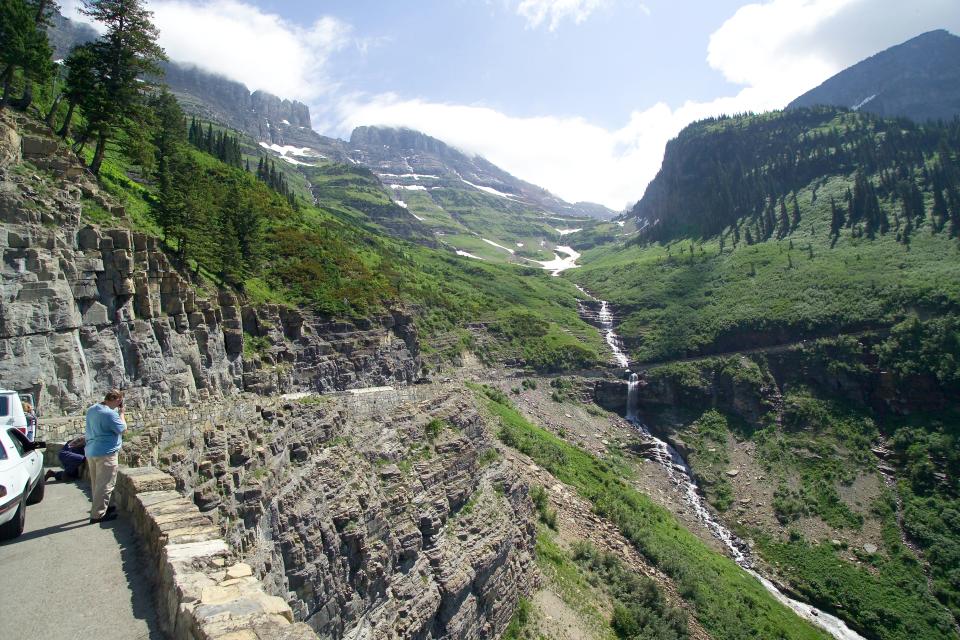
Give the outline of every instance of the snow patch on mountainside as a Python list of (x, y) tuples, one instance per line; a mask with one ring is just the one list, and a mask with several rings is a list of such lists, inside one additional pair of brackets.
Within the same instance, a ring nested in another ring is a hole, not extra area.
[(514, 196), (497, 190), (493, 188), (481, 185), (475, 184), (465, 179), (461, 176), (460, 178), (462, 182), (474, 188), (489, 194), (493, 195), (517, 202), (521, 202), (521, 200)]
[(877, 94), (873, 94), (850, 108), (854, 111), (858, 110), (867, 104), (875, 98), (876, 98)]
[(510, 253), (512, 255), (516, 254), (514, 250), (499, 244), (491, 240), (482, 237), (483, 242), (495, 247), (502, 249)]
[(262, 141), (258, 144), (264, 148), (273, 151), (279, 155), (281, 159), (292, 165), (301, 165), (312, 166), (313, 163), (300, 160), (296, 158), (318, 159), (323, 159), (326, 157), (310, 147), (295, 147), (291, 145), (287, 145), (269, 144)]

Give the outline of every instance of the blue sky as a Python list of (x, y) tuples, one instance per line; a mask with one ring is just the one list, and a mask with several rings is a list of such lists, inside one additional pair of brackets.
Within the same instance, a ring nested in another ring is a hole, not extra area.
[(551, 31), (548, 26), (534, 28), (507, 3), (459, 0), (407, 2), (340, 1), (320, 3), (260, 2), (258, 6), (304, 25), (324, 16), (333, 16), (355, 27), (359, 35), (372, 41), (364, 56), (350, 49), (335, 58), (334, 78), (355, 89), (377, 93), (390, 91), (460, 104), (484, 104), (519, 117), (543, 115), (581, 116), (608, 127), (620, 126), (633, 110), (663, 100), (674, 104), (689, 99), (706, 100), (736, 88), (706, 64), (706, 43), (710, 35), (743, 3), (735, 0), (717, 0), (691, 11), (688, 2), (621, 2), (600, 8), (578, 25), (567, 19)]
[[(464, 0), (328, 0), (324, 2), (290, 2), (275, 0), (146, 0), (161, 32), (160, 42), (173, 60), (190, 62), (280, 96), (302, 101), (310, 105), (315, 130), (344, 138), (358, 125), (406, 126), (426, 132), (465, 151), (480, 154), (519, 177), (542, 186), (570, 201), (589, 200), (620, 210), (638, 199), (660, 166), (665, 143), (693, 120), (724, 113), (775, 109), (853, 63), (928, 30), (942, 28), (960, 34), (960, 4), (955, 0)], [(68, 16), (79, 0), (61, 0)]]

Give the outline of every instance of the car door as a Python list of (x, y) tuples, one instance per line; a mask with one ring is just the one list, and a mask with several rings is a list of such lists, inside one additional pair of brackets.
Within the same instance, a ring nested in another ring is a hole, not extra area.
[(38, 450), (27, 450), (24, 444), (28, 444), (25, 436), (16, 429), (8, 429), (7, 433), (20, 459), (23, 466), (23, 471), (27, 476), (29, 484), (29, 489), (32, 489), (42, 474), (42, 457)]
[(22, 454), (23, 448), (15, 437), (8, 433), (14, 429), (0, 430), (0, 444), (2, 444), (4, 456), (0, 456), (0, 485), (4, 486), (3, 496), (0, 500), (0, 516), (4, 516), (3, 521), (7, 520), (21, 498), (25, 487), (29, 488), (30, 480), (29, 470)]

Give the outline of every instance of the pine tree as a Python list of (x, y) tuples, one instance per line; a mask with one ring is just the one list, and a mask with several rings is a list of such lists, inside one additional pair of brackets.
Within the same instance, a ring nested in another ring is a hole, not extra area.
[(88, 132), (96, 138), (96, 149), (89, 169), (95, 174), (99, 173), (108, 142), (122, 129), (130, 131), (143, 126), (144, 115), (142, 109), (150, 84), (144, 80), (147, 74), (160, 75), (162, 71), (158, 64), (166, 58), (163, 51), (156, 43), (158, 32), (151, 20), (152, 14), (145, 9), (143, 0), (83, 0), (82, 13), (102, 23), (107, 32), (92, 44), (94, 77), (99, 88), (92, 96), (84, 96), (81, 105), (88, 122)]
[(66, 70), (66, 79), (63, 94), (68, 103), (68, 109), (63, 123), (57, 134), (62, 138), (70, 136), (72, 121), (77, 106), (85, 99), (92, 99), (92, 95), (100, 90), (94, 71), (95, 59), (92, 42), (77, 46), (73, 49), (64, 61), (64, 66)]
[(951, 238), (960, 237), (960, 195), (955, 187), (949, 186), (947, 189), (947, 200), (950, 218), (949, 234)]
[(760, 238), (763, 239), (768, 239), (773, 235), (776, 225), (776, 220), (774, 212), (775, 198), (772, 194), (768, 199), (768, 203), (765, 209), (762, 224)]
[(792, 198), (792, 216), (791, 225), (793, 229), (798, 228), (801, 218), (797, 197), (796, 192), (794, 192)]
[(24, 88), (22, 97), (16, 101), (15, 106), (25, 111), (33, 101), (33, 83), (43, 83), (49, 80), (53, 73), (52, 52), (47, 36), (46, 30), (54, 11), (58, 9), (57, 5), (49, 0), (4, 0), (0, 5), (0, 66), (2, 66), (3, 95), (0, 99), (0, 109), (11, 103), (11, 89), (16, 67), (23, 71)]
[(789, 233), (790, 225), (786, 206), (784, 198), (781, 198), (779, 205), (779, 219), (777, 236), (780, 240)]
[(934, 228), (934, 232), (939, 233), (944, 227), (949, 216), (946, 200), (941, 189), (935, 186), (933, 192), (933, 206), (932, 215)]
[(235, 220), (238, 207), (237, 192), (232, 190), (225, 206), (220, 209), (216, 224), (219, 241), (216, 246), (216, 269), (221, 278), (229, 284), (236, 285), (242, 282), (244, 270), (243, 257), (240, 246)]
[(831, 196), (831, 222), (830, 233), (834, 240), (832, 244), (835, 244), (842, 228), (844, 226), (845, 220), (843, 212), (841, 208), (837, 206), (835, 201)]
[(177, 162), (177, 157), (181, 155), (184, 136), (185, 117), (175, 97), (164, 89), (150, 100), (150, 105), (156, 117), (156, 123), (152, 133), (152, 142), (156, 156), (154, 177), (158, 186), (158, 197), (153, 207), (154, 217), (163, 230), (165, 237), (169, 237), (171, 230), (183, 223), (182, 196), (172, 192), (179, 188), (174, 183), (172, 164)]

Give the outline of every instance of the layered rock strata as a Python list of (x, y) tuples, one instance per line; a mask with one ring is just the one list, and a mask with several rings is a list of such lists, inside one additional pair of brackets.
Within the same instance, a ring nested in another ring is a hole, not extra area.
[[(244, 305), (233, 293), (202, 291), (191, 280), (189, 274), (172, 263), (156, 238), (117, 227), (106, 229), (81, 223), (81, 207), (95, 204), (118, 218), (125, 215), (123, 207), (101, 192), (73, 155), (35, 124), (4, 114), (0, 120), (0, 317), (0, 386), (34, 393), (46, 415), (79, 409), (112, 387), (126, 388), (131, 404), (145, 406), (184, 404), (246, 390), (261, 392), (322, 391), (411, 382), (419, 375), (418, 337), (411, 317), (400, 310), (356, 322), (337, 322), (288, 307)], [(257, 338), (257, 349), (243, 348), (250, 336)]]
[(289, 602), (297, 619), (305, 621), (324, 638), (492, 638), (507, 627), (517, 599), (529, 591), (533, 577), (534, 515), (525, 484), (508, 463), (497, 460), (490, 437), (469, 393), (445, 389), (419, 392), (414, 398), (399, 398), (370, 413), (357, 408), (354, 395), (315, 396), (262, 407), (250, 421), (254, 399), (230, 402), (192, 422), (188, 412), (165, 423), (148, 422), (126, 449), (131, 464), (156, 463), (176, 477), (179, 491), (191, 496), (202, 511), (218, 515), (228, 541), (275, 595)]
[(173, 489), (175, 480), (169, 475), (149, 467), (121, 469), (114, 498), (131, 522), (142, 546), (152, 560), (148, 569), (154, 583), (160, 623), (169, 638), (179, 640), (316, 640), (317, 636), (306, 624), (294, 622), (291, 609), (283, 599), (267, 594), (249, 566), (243, 563), (229, 563), (230, 551), (212, 520)]

